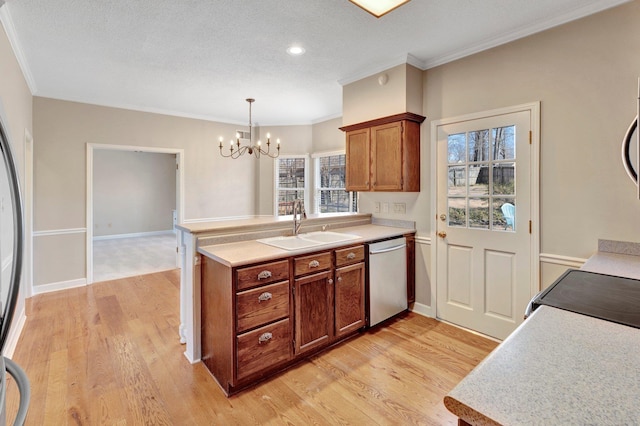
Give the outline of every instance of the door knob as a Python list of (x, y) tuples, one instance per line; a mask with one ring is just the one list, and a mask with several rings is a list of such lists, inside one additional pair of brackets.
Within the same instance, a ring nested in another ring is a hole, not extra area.
[(445, 214), (441, 214), (439, 217), (441, 221), (446, 221), (446, 216)]
[(446, 232), (442, 231), (440, 232), (438, 232), (438, 236), (442, 238), (445, 238), (447, 236)]

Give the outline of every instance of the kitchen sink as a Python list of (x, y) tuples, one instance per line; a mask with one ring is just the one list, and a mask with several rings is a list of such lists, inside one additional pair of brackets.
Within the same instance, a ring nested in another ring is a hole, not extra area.
[(304, 234), (300, 234), (296, 236), (283, 236), (259, 239), (257, 241), (264, 244), (291, 251), (294, 250), (307, 248), (346, 241), (353, 240), (360, 238), (359, 236), (351, 234), (346, 234), (334, 232), (319, 231)]
[(320, 231), (316, 232), (313, 232), (300, 235), (303, 238), (324, 243), (330, 243), (346, 241), (353, 240), (360, 238), (359, 236), (351, 234), (346, 234), (328, 231)]

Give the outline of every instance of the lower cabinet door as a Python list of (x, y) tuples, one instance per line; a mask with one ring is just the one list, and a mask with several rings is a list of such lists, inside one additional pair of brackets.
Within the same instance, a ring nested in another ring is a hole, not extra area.
[(365, 325), (365, 268), (364, 263), (358, 263), (353, 265), (340, 268), (336, 270), (335, 291), (335, 332), (337, 339), (361, 328)]
[(282, 320), (243, 334), (238, 335), (236, 340), (237, 348), (237, 380), (239, 381), (245, 378), (268, 368), (281, 362), (285, 362), (291, 358), (291, 344), (292, 340), (290, 322), (288, 318)]
[(333, 288), (332, 271), (328, 271), (309, 276), (295, 279), (295, 298), (295, 354), (297, 355), (319, 347), (328, 345), (333, 336)]

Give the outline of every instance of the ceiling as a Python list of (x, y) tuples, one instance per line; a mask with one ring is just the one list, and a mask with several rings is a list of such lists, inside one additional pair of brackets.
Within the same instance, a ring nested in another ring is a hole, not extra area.
[[(247, 97), (257, 98), (253, 108), (253, 122), (258, 125), (283, 125), (310, 124), (342, 115), (342, 85), (406, 62), (423, 70), (623, 3), (628, 0), (414, 0), (378, 19), (346, 0), (7, 0), (0, 16), (32, 92), (38, 96), (232, 123), (246, 124), (248, 119)], [(298, 58), (287, 55), (286, 48), (297, 43), (307, 52)]]

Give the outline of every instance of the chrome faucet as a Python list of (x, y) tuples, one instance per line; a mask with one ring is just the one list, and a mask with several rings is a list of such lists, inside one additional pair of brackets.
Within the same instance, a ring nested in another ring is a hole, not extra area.
[[(303, 199), (295, 199), (293, 206), (293, 234), (298, 235), (299, 230), (301, 226), (303, 219), (306, 219), (306, 213), (304, 208)], [(298, 214), (300, 215), (298, 219)]]

